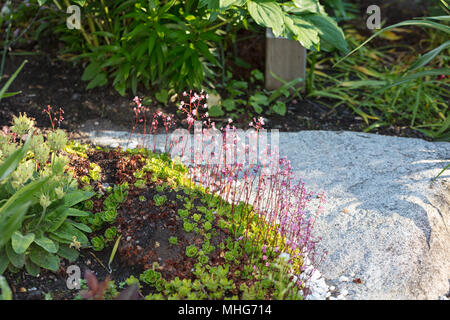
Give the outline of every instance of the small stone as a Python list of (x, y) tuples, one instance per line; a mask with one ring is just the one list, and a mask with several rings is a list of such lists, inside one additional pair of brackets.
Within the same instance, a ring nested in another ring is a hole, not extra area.
[(131, 236), (128, 236), (126, 239), (126, 241), (130, 241), (132, 239)]
[(349, 278), (345, 276), (341, 276), (339, 279), (340, 282), (348, 282), (349, 280)]
[(86, 265), (91, 265), (91, 261), (89, 259), (86, 261)]
[(334, 286), (330, 286), (329, 288), (330, 292), (334, 292), (336, 289), (336, 287)]
[(348, 290), (344, 289), (341, 291), (341, 295), (344, 296), (348, 295)]
[(98, 123), (100, 122), (96, 121), (95, 120), (94, 125), (98, 126), (100, 124)]

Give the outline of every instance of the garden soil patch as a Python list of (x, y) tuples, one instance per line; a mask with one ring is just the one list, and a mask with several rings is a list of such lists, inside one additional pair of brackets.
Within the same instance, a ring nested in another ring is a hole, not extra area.
[[(191, 232), (186, 232), (183, 227), (183, 221), (177, 213), (178, 209), (183, 208), (183, 199), (176, 195), (185, 196), (184, 191), (174, 191), (169, 188), (162, 192), (157, 192), (155, 188), (163, 181), (147, 182), (145, 188), (138, 188), (134, 184), (138, 179), (132, 174), (143, 167), (144, 159), (140, 154), (126, 156), (118, 150), (95, 150), (88, 154), (88, 159), (71, 154), (69, 168), (81, 184), (80, 178), (88, 173), (90, 163), (95, 163), (101, 167), (101, 178), (97, 181), (91, 181), (91, 185), (96, 193), (104, 196), (92, 198), (94, 215), (103, 210), (103, 202), (106, 198), (105, 187), (128, 182), (129, 186), (128, 195), (117, 211), (118, 215), (114, 223), (106, 225), (90, 234), (90, 239), (98, 235), (102, 235), (107, 228), (114, 226), (122, 236), (114, 259), (109, 269), (108, 263), (114, 243), (109, 243), (103, 250), (81, 249), (79, 257), (75, 262), (61, 261), (60, 269), (55, 273), (42, 269), (38, 277), (29, 276), (24, 270), (12, 275), (8, 270), (5, 276), (13, 291), (14, 299), (23, 300), (43, 300), (49, 292), (53, 300), (74, 299), (79, 291), (68, 289), (66, 283), (68, 278), (67, 267), (72, 264), (80, 267), (82, 274), (89, 270), (93, 271), (101, 282), (108, 277), (117, 284), (124, 281), (131, 276), (138, 278), (143, 271), (153, 268), (154, 264), (158, 264), (157, 270), (163, 278), (169, 281), (177, 277), (181, 279), (194, 279), (193, 269), (197, 259), (185, 256), (186, 248), (191, 245), (202, 246), (204, 236)], [(217, 228), (218, 216), (212, 224), (216, 234), (209, 242), (216, 248), (208, 256), (210, 266), (221, 266), (227, 263), (219, 246), (229, 235), (228, 231)], [(248, 256), (244, 253), (240, 263), (230, 265), (230, 274), (237, 288), (245, 281), (234, 275), (236, 271), (242, 271)], [(166, 195), (167, 203), (158, 207), (152, 197), (156, 194)], [(141, 292), (141, 297), (155, 291), (145, 285)], [(177, 237), (178, 242), (175, 246), (169, 243), (169, 237)], [(199, 199), (194, 199), (194, 209), (202, 205)], [(153, 173), (147, 172), (146, 180), (151, 181)], [(239, 294), (236, 288), (232, 294)]]

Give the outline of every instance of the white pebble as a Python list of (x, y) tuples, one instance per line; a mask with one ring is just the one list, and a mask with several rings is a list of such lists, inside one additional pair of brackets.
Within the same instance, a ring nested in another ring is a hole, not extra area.
[(330, 286), (329, 289), (332, 293), (333, 292), (336, 290), (336, 287), (334, 286)]
[(345, 276), (341, 276), (339, 279), (340, 282), (348, 282), (349, 280), (349, 278)]
[(348, 295), (348, 291), (345, 289), (344, 288), (341, 292), (341, 295), (344, 296)]

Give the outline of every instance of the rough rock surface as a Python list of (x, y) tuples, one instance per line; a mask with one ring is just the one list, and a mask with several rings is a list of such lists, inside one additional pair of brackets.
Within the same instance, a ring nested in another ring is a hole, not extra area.
[[(431, 143), (418, 139), (402, 138), (352, 132), (304, 131), (293, 133), (280, 133), (280, 152), (290, 160), (297, 176), (304, 180), (308, 189), (314, 191), (325, 191), (327, 198), (324, 212), (315, 223), (315, 235), (322, 238), (318, 246), (319, 252), (327, 252), (317, 269), (321, 272), (315, 276), (317, 291), (311, 298), (367, 299), (436, 299), (449, 293), (450, 265), (450, 171), (445, 172), (431, 187), (430, 182), (450, 160), (450, 142)], [(126, 143), (128, 133), (90, 133), (91, 140), (100, 144), (114, 146)]]
[(347, 299), (436, 299), (449, 291), (450, 268), (450, 171), (445, 172), (430, 188), (430, 181), (450, 161), (450, 143), (432, 143), (417, 139), (401, 138), (350, 132), (305, 131), (297, 133), (284, 133), (280, 135), (280, 151), (290, 159), (297, 176), (302, 177), (310, 190), (325, 190), (328, 199), (324, 212), (315, 225), (315, 234), (323, 237), (318, 249), (329, 252), (318, 268), (328, 282), (348, 291)]

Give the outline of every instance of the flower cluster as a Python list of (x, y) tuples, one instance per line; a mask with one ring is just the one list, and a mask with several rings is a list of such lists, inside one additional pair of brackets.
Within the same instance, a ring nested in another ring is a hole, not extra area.
[[(264, 117), (255, 118), (248, 124), (251, 128), (255, 129), (251, 135), (251, 140), (248, 145), (240, 143), (240, 138), (231, 118), (219, 131), (209, 117), (206, 103), (207, 95), (203, 91), (197, 93), (192, 91), (182, 93), (183, 99), (177, 108), (185, 115), (189, 134), (195, 122), (195, 130), (201, 130), (201, 147), (194, 149), (194, 160), (187, 164), (191, 180), (204, 187), (207, 192), (220, 195), (224, 202), (232, 204), (234, 210), (238, 210), (240, 202), (248, 203), (253, 210), (245, 213), (243, 218), (244, 238), (253, 240), (255, 245), (262, 245), (261, 266), (268, 266), (268, 258), (274, 254), (286, 254), (290, 257), (288, 261), (302, 261), (306, 254), (311, 261), (314, 257), (315, 247), (315, 241), (312, 236), (312, 231), (316, 217), (321, 211), (321, 206), (325, 200), (322, 194), (314, 194), (307, 191), (302, 181), (296, 181), (290, 162), (284, 158), (280, 159), (278, 149), (272, 146), (272, 153), (264, 153), (265, 161), (260, 164), (249, 161), (249, 165), (244, 166), (241, 162), (231, 160), (249, 152), (249, 148), (254, 148), (265, 123)], [(172, 118), (165, 117), (158, 111), (153, 116), (151, 133), (155, 132), (154, 127), (158, 126), (158, 118), (162, 117), (173, 125)], [(256, 218), (265, 221), (266, 227), (256, 229), (252, 226)], [(212, 147), (210, 152), (198, 152), (197, 149), (203, 149), (205, 144)], [(139, 110), (143, 110), (139, 100), (134, 98)], [(197, 128), (195, 121), (200, 121), (205, 127)], [(312, 210), (308, 207), (313, 203), (317, 204), (316, 210)], [(275, 238), (266, 236), (275, 233)], [(219, 156), (219, 161), (214, 158)]]
[[(209, 115), (207, 111), (203, 111), (208, 109), (208, 106), (206, 102), (208, 98), (208, 94), (206, 94), (203, 89), (199, 94), (190, 90), (188, 94), (185, 90), (182, 95), (187, 101), (182, 100), (177, 108), (186, 115), (186, 120), (188, 124), (188, 130), (190, 130), (194, 122), (194, 121), (202, 119), (208, 119)], [(207, 124), (207, 122), (204, 123)]]
[[(164, 114), (162, 111), (158, 110), (153, 113), (152, 119), (150, 127), (147, 127), (147, 112), (150, 110), (143, 105), (140, 98), (137, 95), (132, 101), (137, 105), (133, 109), (135, 116), (135, 122), (133, 128), (131, 132), (128, 140), (130, 140), (132, 135), (140, 123), (143, 123), (143, 128), (142, 141), (141, 145), (143, 148), (147, 147), (147, 139), (149, 135), (154, 135), (154, 144), (153, 149), (157, 148), (156, 147), (156, 134), (158, 129), (159, 121), (161, 120), (165, 130), (167, 136), (169, 130), (175, 123), (173, 114)], [(167, 145), (167, 138), (166, 143)]]
[(52, 107), (49, 105), (48, 104), (47, 109), (43, 109), (42, 113), (46, 113), (48, 115), (52, 128), (52, 129), (54, 132), (56, 128), (56, 124), (58, 125), (57, 128), (59, 129), (61, 125), (61, 123), (64, 119), (63, 114), (64, 114), (64, 110), (61, 108), (60, 107), (58, 111), (53, 111)]

